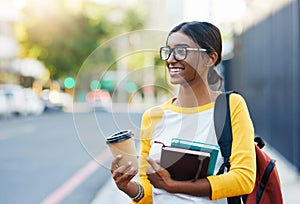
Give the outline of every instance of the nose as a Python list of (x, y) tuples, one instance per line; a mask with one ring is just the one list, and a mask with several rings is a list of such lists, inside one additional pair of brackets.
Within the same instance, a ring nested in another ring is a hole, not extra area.
[(177, 62), (177, 61), (174, 56), (174, 52), (171, 52), (171, 53), (167, 61), (168, 63), (172, 63)]

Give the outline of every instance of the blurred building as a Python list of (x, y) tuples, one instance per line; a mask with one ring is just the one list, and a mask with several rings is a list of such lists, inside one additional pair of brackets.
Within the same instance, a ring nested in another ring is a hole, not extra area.
[(34, 80), (42, 80), (47, 81), (49, 78), (49, 71), (45, 67), (42, 62), (34, 59), (18, 59), (17, 55), (19, 50), (19, 45), (15, 35), (14, 26), (15, 22), (22, 22), (22, 17), (20, 11), (22, 8), (22, 1), (0, 1), (0, 83), (6, 83), (21, 84), (26, 87), (32, 87)]
[[(11, 71), (12, 62), (16, 59), (17, 54), (18, 50), (18, 44), (16, 39), (14, 35), (13, 27), (13, 23), (19, 19), (19, 15), (17, 10), (14, 5), (13, 2), (7, 1), (1, 1), (0, 4), (0, 83), (6, 81), (8, 76), (7, 73)], [(11, 79), (14, 80), (16, 79)]]

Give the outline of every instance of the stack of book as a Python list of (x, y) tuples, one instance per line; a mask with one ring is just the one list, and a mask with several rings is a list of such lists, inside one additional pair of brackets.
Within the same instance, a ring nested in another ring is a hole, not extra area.
[(177, 138), (173, 138), (170, 146), (163, 146), (161, 156), (160, 163), (163, 168), (167, 169), (173, 179), (180, 181), (191, 180), (195, 181), (200, 178), (204, 178), (210, 175), (213, 175), (219, 151), (219, 146), (205, 143), (198, 142), (182, 139)]

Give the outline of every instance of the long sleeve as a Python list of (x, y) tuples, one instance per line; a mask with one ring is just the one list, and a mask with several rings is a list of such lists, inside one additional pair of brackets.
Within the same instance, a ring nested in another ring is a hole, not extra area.
[(163, 114), (163, 110), (159, 107), (155, 107), (145, 112), (142, 118), (141, 130), (140, 135), (140, 153), (139, 157), (140, 161), (139, 170), (139, 175), (138, 182), (142, 185), (144, 192), (144, 197), (138, 202), (134, 202), (133, 200), (133, 203), (144, 204), (151, 204), (152, 202), (152, 186), (150, 182), (147, 177), (146, 172), (149, 166), (148, 161), (147, 163), (146, 159), (149, 155), (151, 144), (152, 135), (156, 124), (161, 120)]
[(254, 186), (256, 173), (256, 163), (254, 143), (254, 130), (253, 126), (246, 104), (244, 100), (240, 95), (236, 94), (230, 94), (230, 107), (232, 130), (232, 151), (230, 159), (230, 165), (231, 163), (230, 171), (224, 174), (215, 176), (209, 176), (208, 179), (211, 185), (212, 192), (211, 199), (214, 200), (226, 197), (230, 197), (240, 195), (248, 194), (252, 192)]

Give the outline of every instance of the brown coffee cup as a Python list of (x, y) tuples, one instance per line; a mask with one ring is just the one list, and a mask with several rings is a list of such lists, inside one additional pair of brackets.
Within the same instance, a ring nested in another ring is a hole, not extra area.
[(134, 136), (131, 130), (124, 130), (119, 132), (118, 132), (106, 138), (106, 143), (108, 144), (113, 156), (115, 157), (120, 154), (122, 155), (122, 159), (120, 160), (118, 165), (121, 166), (121, 165), (125, 165), (130, 161), (131, 161), (134, 168), (137, 169), (138, 167), (138, 161), (137, 156), (134, 139)]

